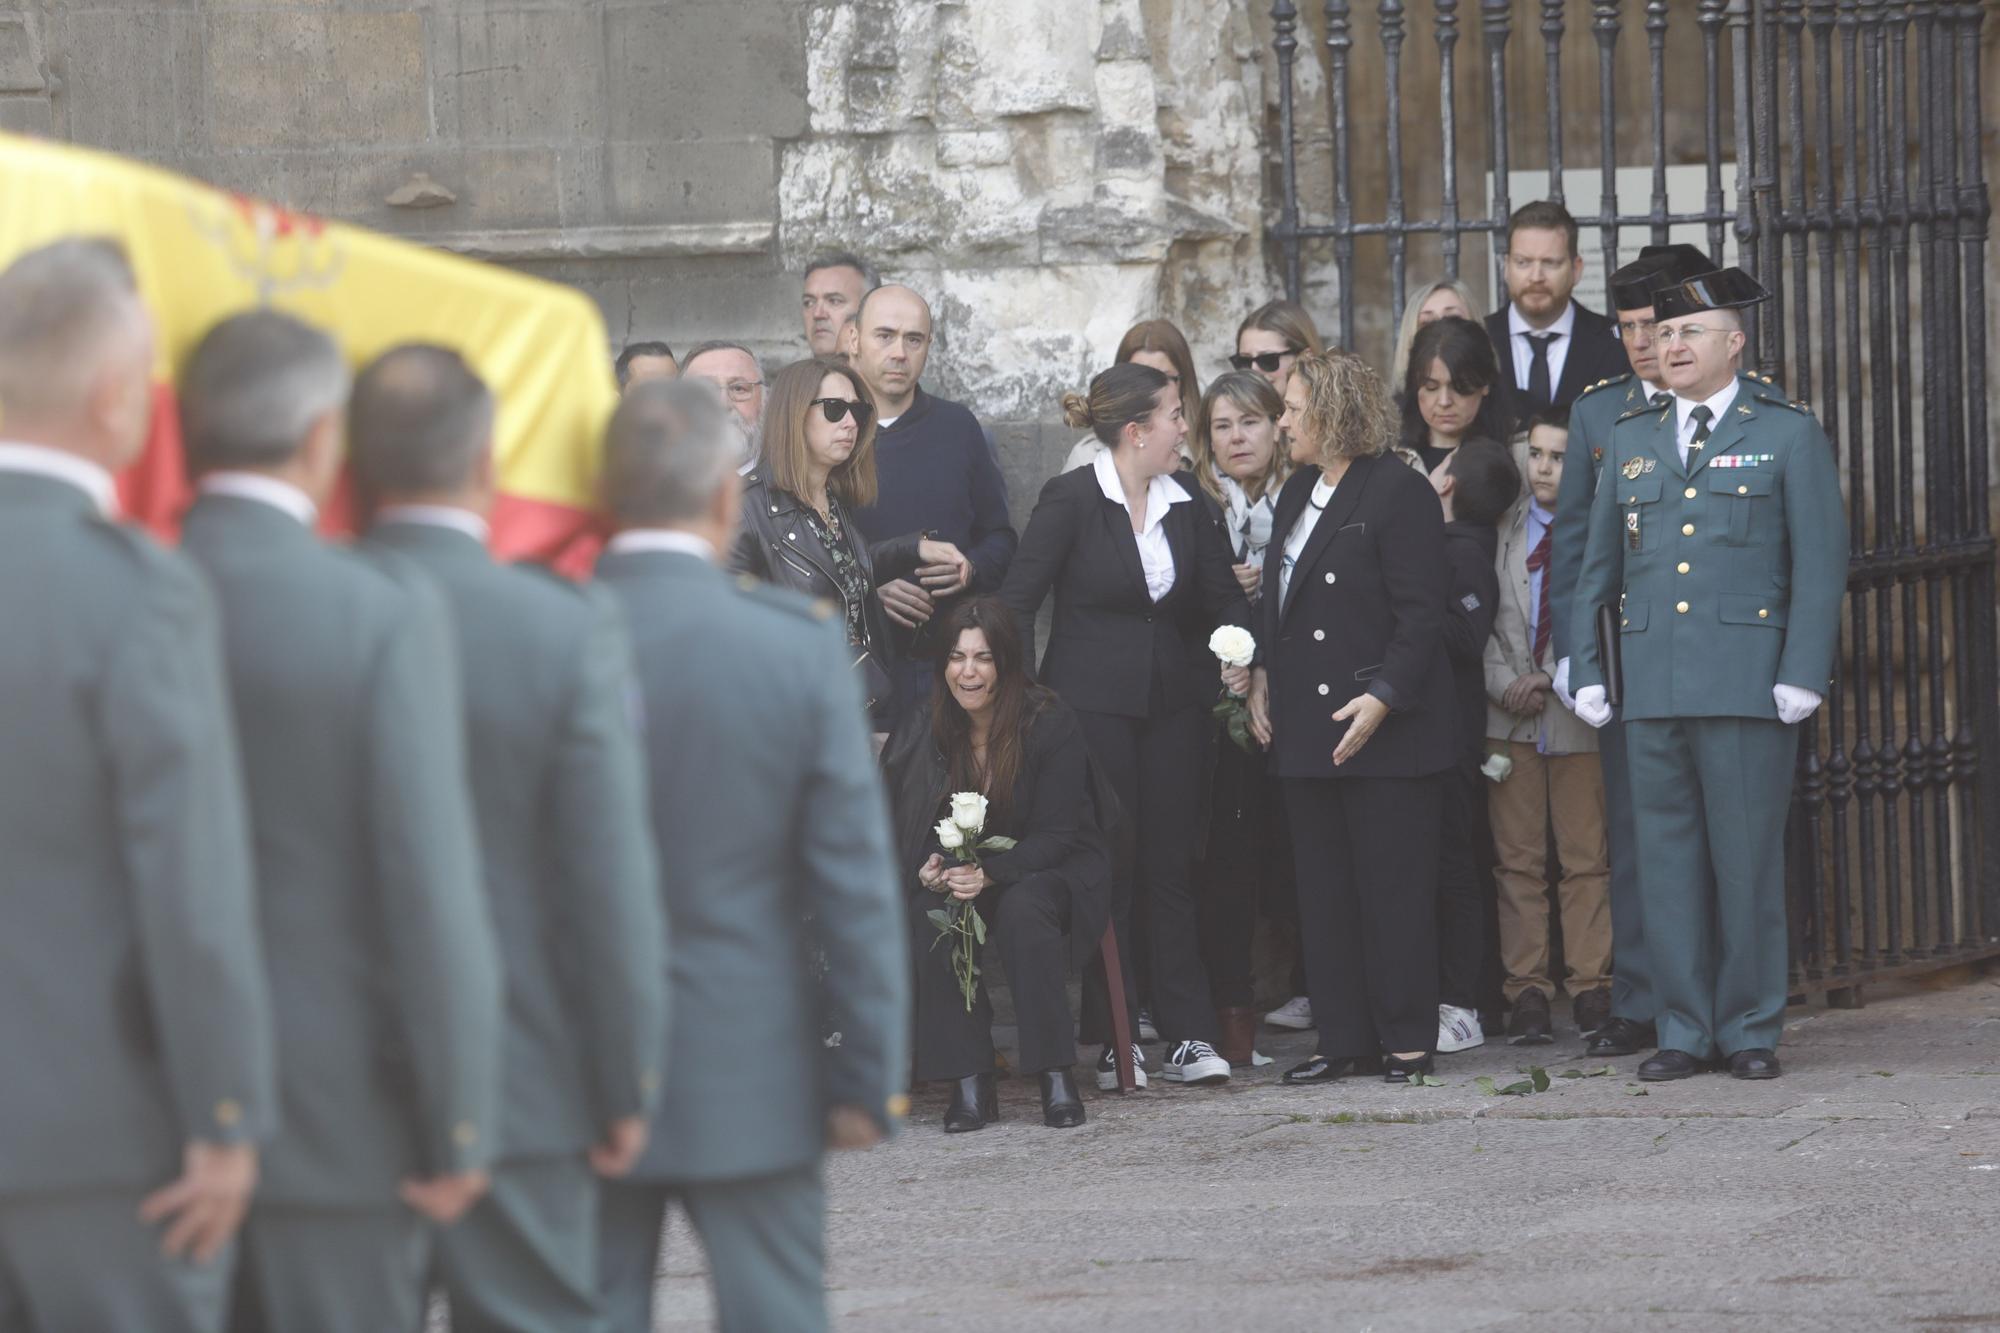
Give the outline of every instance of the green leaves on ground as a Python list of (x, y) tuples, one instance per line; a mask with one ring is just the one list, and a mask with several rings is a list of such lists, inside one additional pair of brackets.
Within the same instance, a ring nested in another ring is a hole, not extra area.
[(1475, 1086), (1484, 1096), (1524, 1096), (1547, 1091), (1551, 1085), (1551, 1078), (1543, 1067), (1531, 1066), (1526, 1070), (1528, 1078), (1502, 1086), (1496, 1085), (1495, 1080), (1488, 1076), (1480, 1076), (1474, 1080)]

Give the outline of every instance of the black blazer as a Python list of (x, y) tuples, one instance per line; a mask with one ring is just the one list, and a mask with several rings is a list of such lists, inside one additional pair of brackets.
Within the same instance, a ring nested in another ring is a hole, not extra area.
[[(1264, 568), (1259, 641), (1269, 680), (1273, 771), (1279, 777), (1412, 777), (1442, 772), (1453, 764), (1456, 736), (1452, 679), (1442, 631), (1450, 580), (1441, 504), (1426, 479), (1391, 455), (1353, 459), (1306, 541), (1282, 604), (1279, 593), (1286, 540), (1305, 509), (1321, 471), (1310, 466), (1299, 469), (1280, 492)], [(1348, 727), (1331, 716), (1364, 689), (1393, 709), (1360, 753), (1336, 769), (1331, 757)]]
[[(1571, 346), (1566, 349), (1561, 379), (1553, 386), (1553, 409), (1565, 413), (1581, 393), (1602, 380), (1630, 373), (1631, 367), (1613, 321), (1572, 301), (1575, 313)], [(1523, 385), (1515, 384), (1515, 366), (1508, 325), (1508, 306), (1504, 306), (1486, 318), (1485, 324), (1498, 358), (1508, 419), (1518, 423), (1527, 416)]]
[(1193, 499), (1170, 506), (1163, 523), (1176, 568), (1175, 585), (1156, 605), (1148, 594), (1136, 538), (1125, 507), (1103, 494), (1093, 467), (1081, 467), (1053, 478), (1043, 488), (999, 596), (1021, 619), (1025, 641), (1033, 643), (1033, 619), (1052, 588), (1056, 596), (1050, 637), (1041, 661), (1040, 680), (1076, 709), (1134, 717), (1164, 716), (1189, 707), (1212, 705), (1219, 690), (1219, 665), (1206, 644), (1221, 623), (1250, 628), (1251, 611), (1232, 570), (1232, 555), (1219, 508), (1186, 472), (1171, 476)]

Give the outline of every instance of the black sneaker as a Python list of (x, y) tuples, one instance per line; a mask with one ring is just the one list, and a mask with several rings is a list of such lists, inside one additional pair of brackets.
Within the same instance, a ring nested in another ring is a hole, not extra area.
[[(1106, 1044), (1096, 1064), (1096, 1077), (1099, 1090), (1110, 1092), (1119, 1090), (1118, 1077), (1114, 1047)], [(1145, 1089), (1148, 1085), (1144, 1054), (1137, 1043), (1133, 1043), (1131, 1050), (1135, 1089)]]
[(1530, 1045), (1547, 1044), (1553, 1041), (1549, 999), (1538, 990), (1532, 988), (1522, 992), (1514, 1002), (1507, 1029), (1510, 1043), (1516, 1045)]
[(1609, 987), (1599, 987), (1575, 996), (1572, 1006), (1573, 1018), (1580, 1032), (1587, 1037), (1593, 1034), (1608, 1023), (1610, 1019), (1611, 997)]
[(1193, 1084), (1226, 1082), (1232, 1067), (1206, 1041), (1181, 1041), (1166, 1056), (1163, 1067), (1163, 1076), (1167, 1081)]

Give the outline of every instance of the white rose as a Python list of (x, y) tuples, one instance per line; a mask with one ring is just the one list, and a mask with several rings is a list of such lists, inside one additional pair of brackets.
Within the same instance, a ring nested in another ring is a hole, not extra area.
[(1209, 641), (1209, 649), (1224, 666), (1235, 667), (1249, 666), (1254, 659), (1256, 645), (1254, 637), (1248, 630), (1234, 625), (1225, 625), (1216, 628)]
[(951, 795), (951, 822), (969, 833), (977, 832), (983, 828), (988, 802), (985, 796), (977, 792), (961, 792)]
[(1489, 755), (1481, 766), (1480, 772), (1490, 780), (1497, 783), (1505, 780), (1510, 775), (1513, 766), (1510, 758), (1503, 754), (1495, 753)]
[(965, 839), (963, 831), (950, 818), (939, 822), (934, 831), (942, 848), (947, 851), (956, 851), (963, 847)]

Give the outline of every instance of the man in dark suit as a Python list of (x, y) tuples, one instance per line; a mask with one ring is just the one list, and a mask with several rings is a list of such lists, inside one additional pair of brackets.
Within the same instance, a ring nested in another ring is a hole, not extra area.
[(659, 1090), (665, 1017), (665, 928), (646, 816), (642, 762), (630, 712), (631, 650), (622, 614), (609, 592), (534, 569), (499, 565), (487, 554), (485, 518), (493, 498), (493, 395), (454, 351), (412, 344), (389, 351), (359, 376), (351, 402), (349, 432), (357, 479), (374, 513), (366, 547), (396, 553), (426, 571), (445, 593), (456, 635), (487, 902), (498, 933), (507, 997), (503, 1114), (490, 1193), (438, 1240), (454, 1329), (546, 1333), (597, 1330), (594, 1165), (609, 1176), (627, 1172), (645, 1148), (647, 1117)]
[(430, 1221), (452, 1221), (483, 1192), (498, 1122), (501, 984), (466, 786), (463, 716), (448, 613), (433, 585), (403, 560), (342, 550), (319, 542), (311, 527), (338, 471), (349, 378), (338, 348), (324, 335), (278, 312), (262, 311), (226, 319), (203, 338), (181, 376), (186, 452), (202, 493), (184, 523), (184, 545), (217, 586), (231, 702), (240, 737), (256, 857), (258, 912), (278, 1023), (282, 1120), (245, 1233), (246, 1291), (236, 1314), (241, 1328), (374, 1333), (421, 1324)]
[[(676, 942), (663, 1068), (690, 1073), (667, 1081), (646, 1151), (630, 1176), (602, 1187), (600, 1285), (614, 1329), (647, 1330), (666, 1203), (678, 1197), (706, 1245), (722, 1329), (807, 1331), (824, 1327), (822, 1154), (827, 1147), (869, 1147), (907, 1111), (909, 958), (886, 812), (844, 634), (829, 610), (767, 585), (734, 583), (716, 565), (735, 537), (741, 485), (722, 404), (700, 385), (643, 384), (625, 397), (607, 432), (604, 493), (618, 528), (598, 574), (625, 605), (635, 638), (651, 805), (667, 918)], [(814, 949), (827, 960), (825, 981), (815, 982), (804, 963)]]
[(1503, 266), (1509, 301), (1484, 321), (1500, 363), (1510, 420), (1522, 420), (1539, 411), (1565, 412), (1584, 389), (1628, 369), (1613, 322), (1573, 301), (1571, 294), (1583, 271), (1576, 221), (1561, 204), (1536, 200), (1515, 211), (1508, 221)]
[(250, 850), (211, 597), (193, 565), (116, 522), (113, 472), (137, 458), (148, 432), (154, 333), (123, 254), (107, 242), (68, 240), (26, 254), (0, 275), (0, 612), (9, 645), (0, 660), (0, 1032), (0, 1329), (133, 1329), (217, 1333), (225, 1326), (236, 1234), (257, 1177), (258, 1149), (277, 1121), (269, 999), (252, 915)]

